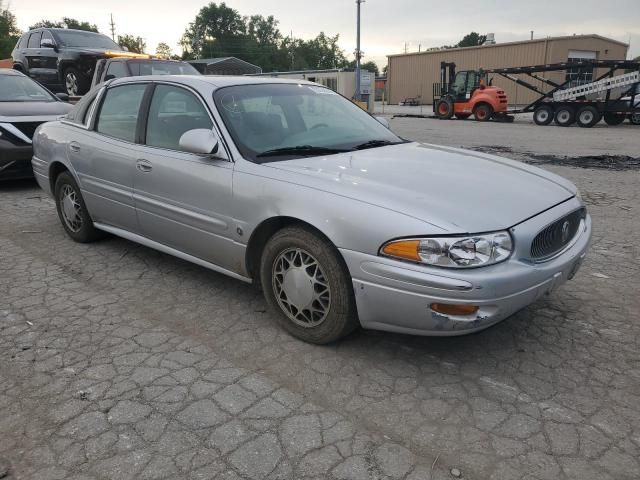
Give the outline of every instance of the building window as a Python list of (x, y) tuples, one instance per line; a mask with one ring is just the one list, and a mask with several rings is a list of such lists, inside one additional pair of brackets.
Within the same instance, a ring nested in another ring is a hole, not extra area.
[(326, 82), (325, 85), (332, 90), (337, 92), (337, 78), (333, 77), (334, 78), (326, 78)]
[[(574, 68), (567, 68), (565, 81), (568, 82), (567, 86), (572, 87), (586, 84), (592, 82), (594, 69), (591, 67), (574, 67)], [(575, 63), (582, 61), (587, 61), (596, 60), (597, 56), (596, 52), (590, 51), (570, 51), (568, 57), (568, 64)]]

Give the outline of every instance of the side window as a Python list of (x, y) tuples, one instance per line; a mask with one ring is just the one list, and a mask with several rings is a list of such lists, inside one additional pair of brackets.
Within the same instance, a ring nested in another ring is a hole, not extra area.
[(108, 67), (105, 77), (105, 79), (109, 78), (122, 78), (128, 76), (125, 66), (122, 62), (111, 62)]
[(16, 48), (19, 49), (23, 49), (27, 47), (28, 36), (30, 35), (26, 34), (19, 39), (17, 46), (16, 44)]
[(181, 150), (179, 146), (179, 139), (186, 132), (193, 129), (212, 129), (213, 125), (207, 110), (200, 100), (192, 93), (182, 88), (166, 85), (158, 85), (155, 89), (150, 107), (147, 128), (146, 145), (175, 150)]
[(97, 120), (96, 131), (103, 134), (133, 143), (135, 139), (136, 127), (141, 103), (147, 84), (136, 84), (134, 85), (125, 85), (108, 89), (103, 100)]
[(44, 40), (49, 40), (50, 42), (55, 44), (55, 42), (50, 32), (48, 31), (43, 31), (42, 36), (40, 43)]
[(40, 46), (40, 42), (42, 34), (42, 32), (35, 32), (37, 33), (32, 33), (29, 38), (28, 44), (27, 48), (39, 48)]

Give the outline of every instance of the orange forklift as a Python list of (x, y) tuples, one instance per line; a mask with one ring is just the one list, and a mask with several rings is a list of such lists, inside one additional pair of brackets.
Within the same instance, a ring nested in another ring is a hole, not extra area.
[(450, 119), (454, 116), (459, 119), (465, 119), (473, 115), (475, 120), (483, 122), (492, 119), (506, 121), (513, 120), (513, 117), (506, 115), (508, 103), (504, 90), (498, 87), (494, 87), (488, 79), (487, 72), (471, 70), (456, 72), (456, 64), (451, 62), (441, 62), (441, 82), (433, 84), (434, 114), (441, 119)]

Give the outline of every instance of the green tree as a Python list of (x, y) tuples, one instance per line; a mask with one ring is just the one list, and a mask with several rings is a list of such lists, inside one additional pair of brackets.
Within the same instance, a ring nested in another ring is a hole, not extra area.
[(17, 28), (15, 16), (6, 8), (4, 8), (2, 0), (0, 0), (0, 59), (4, 59), (10, 57), (11, 53), (17, 42), (22, 32)]
[(156, 55), (163, 58), (171, 58), (172, 56), (172, 52), (171, 48), (167, 43), (161, 42), (157, 45), (156, 50)]
[(146, 44), (144, 40), (140, 37), (135, 37), (129, 34), (123, 35), (118, 35), (118, 40), (117, 42), (120, 46), (125, 47), (131, 52), (138, 53), (143, 53), (146, 48)]
[(453, 47), (468, 47), (482, 45), (486, 40), (486, 35), (481, 35), (476, 32), (472, 32), (462, 37), (464, 38)]
[(85, 21), (81, 21), (73, 18), (67, 17), (63, 17), (62, 21), (42, 20), (29, 27), (29, 30), (42, 27), (51, 28), (63, 28), (80, 30), (94, 32), (98, 33), (98, 29), (96, 25)]
[(242, 16), (235, 10), (227, 6), (224, 2), (219, 5), (213, 2), (200, 9), (194, 21), (190, 23), (183, 35), (180, 42), (183, 49), (183, 58), (189, 59), (194, 58), (226, 56), (236, 56), (243, 51), (244, 44), (246, 40), (246, 25)]
[[(378, 75), (380, 71), (377, 65), (374, 61), (369, 61), (361, 63), (361, 69), (366, 70), (369, 72), (374, 73)], [(349, 63), (349, 68), (353, 68), (354, 69), (356, 68), (356, 64), (355, 60), (354, 60)]]

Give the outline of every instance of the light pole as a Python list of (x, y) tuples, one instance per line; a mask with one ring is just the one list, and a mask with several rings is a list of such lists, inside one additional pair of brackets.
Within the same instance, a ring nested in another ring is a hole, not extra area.
[(360, 37), (361, 15), (360, 16), (361, 8), (361, 3), (364, 3), (365, 0), (356, 0), (357, 8), (357, 36), (356, 59), (356, 93), (355, 97), (359, 102), (361, 99), (361, 72), (360, 68), (361, 60), (361, 48)]

